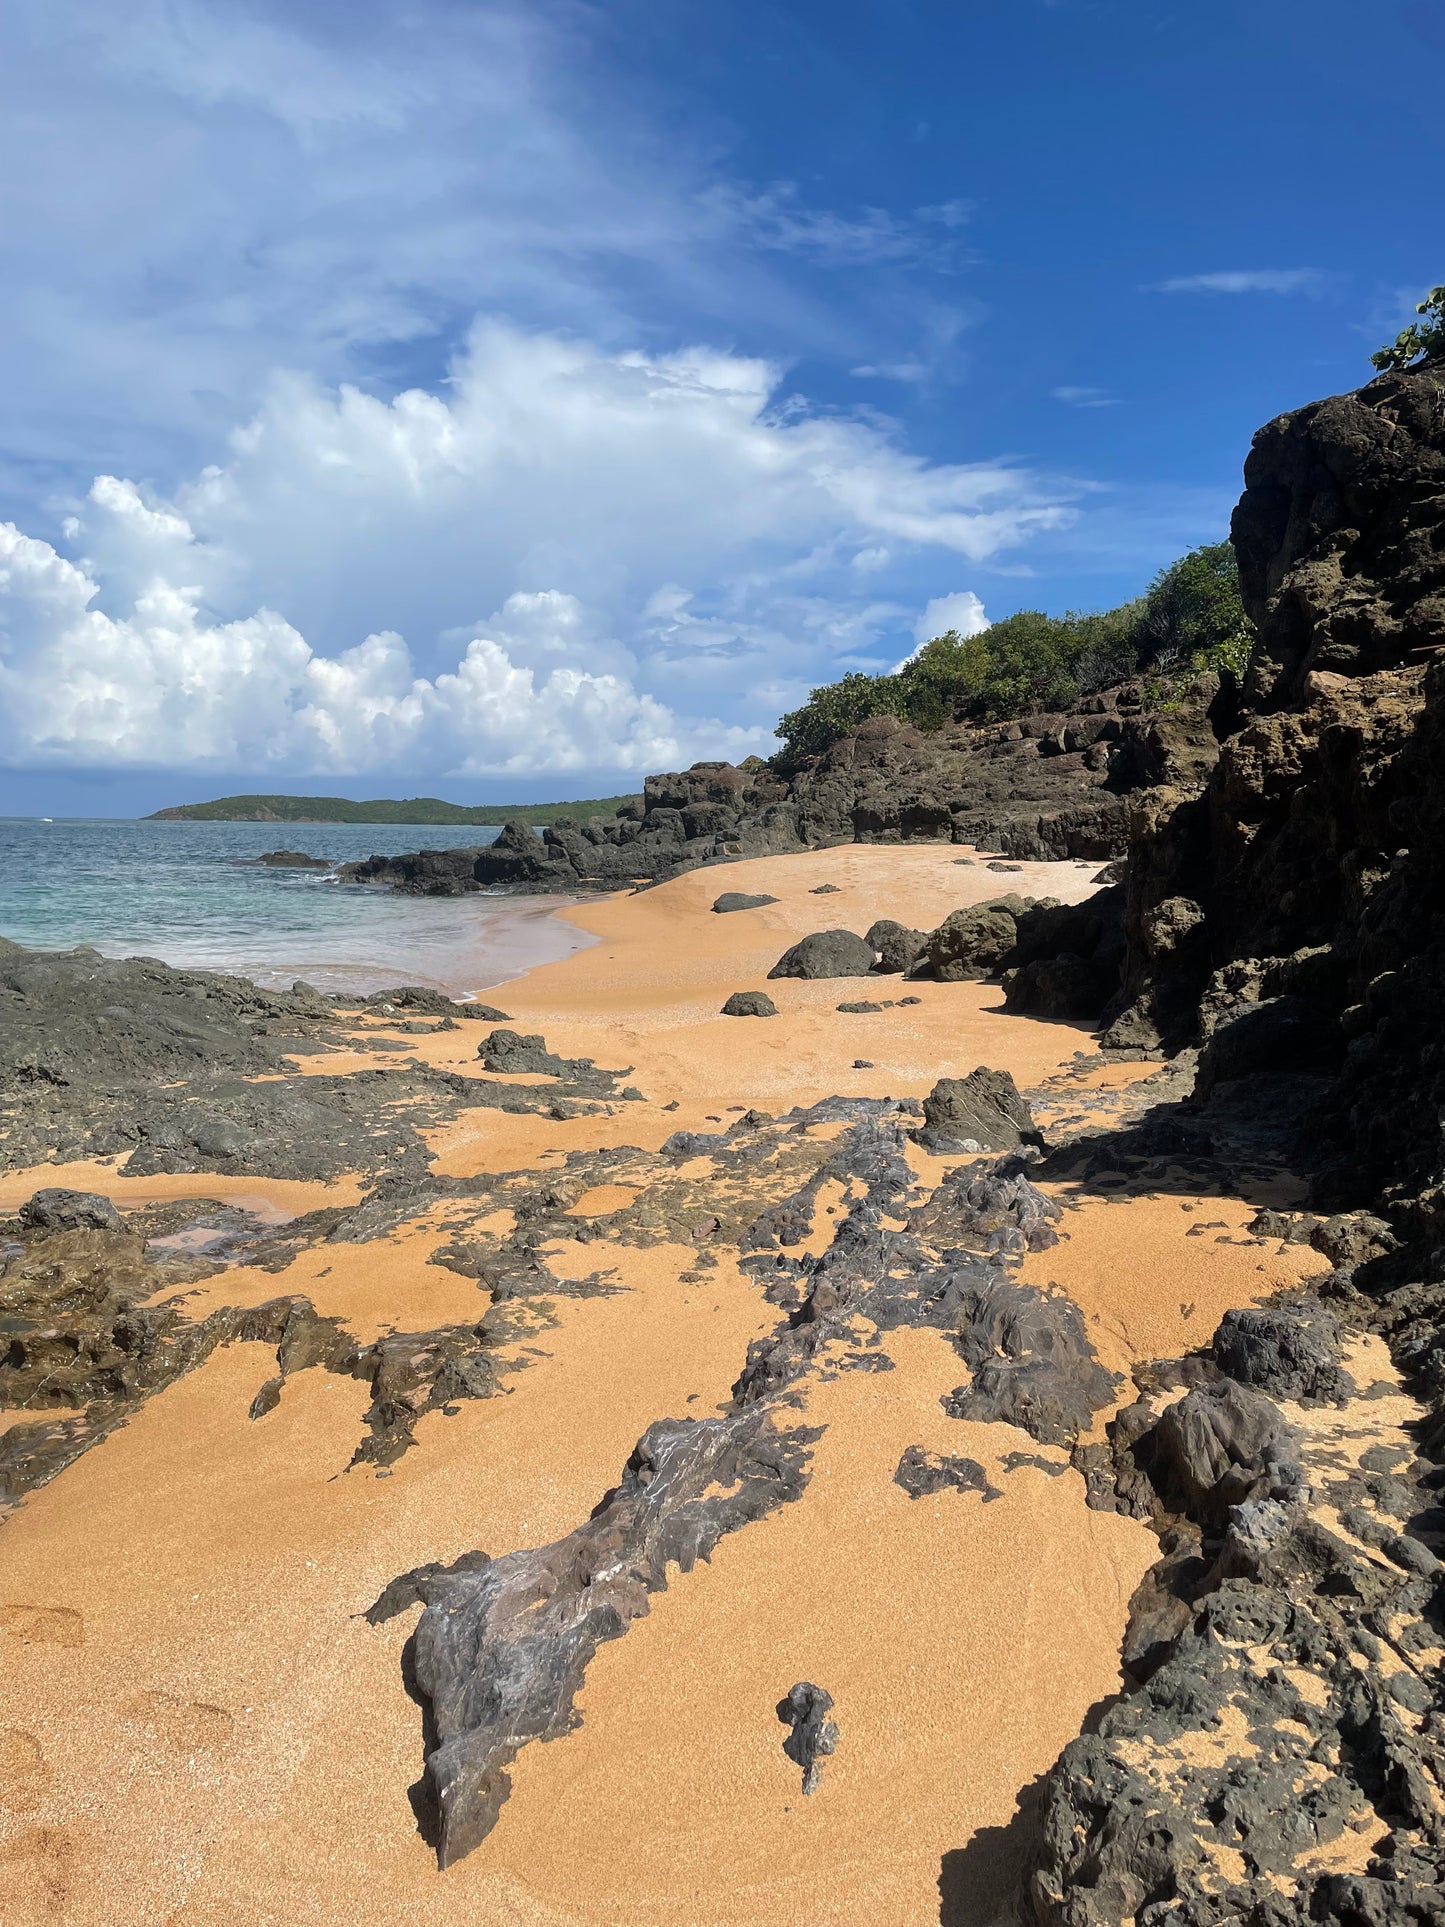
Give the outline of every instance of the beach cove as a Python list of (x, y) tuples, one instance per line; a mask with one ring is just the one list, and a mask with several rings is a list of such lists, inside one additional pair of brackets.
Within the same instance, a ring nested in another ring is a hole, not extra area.
[[(570, 1116), (474, 1109), (427, 1133), (435, 1178), (456, 1183), (374, 1237), (303, 1245), (281, 1270), (234, 1264), (187, 1285), (186, 1318), (298, 1294), (362, 1343), (467, 1324), (508, 1299), (479, 1264), (431, 1262), (472, 1236), (513, 1237), (518, 1205), (457, 1225), (464, 1187), (495, 1174), (517, 1196), (553, 1185), (536, 1250), (551, 1278), (498, 1352), (501, 1394), (421, 1409), (410, 1447), (388, 1462), (353, 1462), (368, 1410), (364, 1385), (325, 1368), (291, 1374), (259, 1418), (277, 1358), (265, 1343), (224, 1343), (12, 1509), (4, 1519), (0, 1891), (15, 1922), (166, 1923), (488, 1921), (500, 1923), (987, 1922), (1008, 1917), (1021, 1871), (1020, 1803), (1095, 1705), (1115, 1695), (1129, 1602), (1158, 1549), (1142, 1522), (1089, 1508), (1068, 1451), (1014, 1425), (949, 1416), (942, 1403), (967, 1374), (941, 1330), (855, 1320), (793, 1381), (790, 1416), (810, 1435), (807, 1481), (797, 1498), (730, 1532), (590, 1660), (563, 1736), (521, 1746), (494, 1828), (444, 1873), (407, 1800), (422, 1765), (423, 1727), (403, 1658), (415, 1608), (374, 1626), (363, 1615), (408, 1568), (562, 1541), (600, 1504), (650, 1424), (724, 1411), (750, 1350), (778, 1328), (778, 1301), (742, 1262), (727, 1208), (659, 1205), (661, 1147), (694, 1132), (700, 1155), (668, 1164), (674, 1189), (738, 1119), (803, 1112), (832, 1097), (914, 1099), (982, 1064), (1011, 1072), (1040, 1115), (1109, 1118), (1157, 1064), (1099, 1064), (1083, 1028), (1008, 1015), (993, 983), (766, 979), (785, 947), (820, 926), (863, 929), (881, 915), (924, 929), (1006, 881), (948, 846), (859, 846), (737, 864), (556, 913), (595, 941), (486, 995), (561, 1058), (614, 1068), (641, 1097)], [(1298, 1284), (1325, 1267), (1317, 1252), (1250, 1236), (1257, 1199), (1190, 1190), (1187, 1171), (1159, 1171), (1113, 1190), (1053, 1183), (1060, 1243), (1027, 1254), (1018, 1282), (1068, 1293), (1103, 1371), (1119, 1375), (1084, 1433), (1100, 1437), (1136, 1363), (1195, 1344), (1226, 1310)], [(96, 1160), (5, 1172), (0, 1205), (11, 1211), (41, 1185), (100, 1192), (131, 1213), (187, 1198), (264, 1200), (277, 1222), (358, 1203), (363, 1184), (126, 1173)], [(486, 1025), (426, 1026), (372, 1010), (352, 1023), (348, 1048), (294, 1059), (302, 1073), (335, 1076), (410, 1061), (466, 1075)], [(840, 1738), (806, 1798), (774, 1705), (800, 1679), (831, 1694)], [(797, 1253), (822, 1254), (864, 1188), (846, 1175), (817, 1185)], [(1095, 887), (1089, 864), (1021, 864), (1007, 887), (1077, 902)], [(919, 1200), (970, 1161), (902, 1141)], [(817, 1166), (847, 1127), (827, 1120), (794, 1126), (780, 1153)], [(895, 1475), (909, 1454), (980, 1474), (912, 1496)], [(766, 984), (779, 1009), (769, 1020), (720, 1017), (726, 996)], [(710, 910), (721, 884), (777, 901), (731, 916)], [(892, 1008), (839, 1011), (859, 994)]]

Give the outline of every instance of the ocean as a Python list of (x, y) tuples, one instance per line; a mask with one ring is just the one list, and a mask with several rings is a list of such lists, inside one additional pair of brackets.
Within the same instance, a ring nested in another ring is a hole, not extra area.
[(233, 972), (271, 988), (288, 988), (298, 977), (325, 991), (366, 992), (403, 983), (425, 984), (463, 997), (516, 976), (534, 964), (557, 960), (592, 940), (554, 914), (560, 900), (500, 894), (444, 899), (400, 897), (375, 886), (345, 884), (331, 872), (273, 870), (253, 863), (262, 852), (288, 847), (338, 863), (372, 855), (491, 842), (496, 829), (459, 826), (216, 823), (136, 820), (0, 818), (0, 935), (35, 949), (92, 945), (108, 956), (150, 955), (175, 966)]

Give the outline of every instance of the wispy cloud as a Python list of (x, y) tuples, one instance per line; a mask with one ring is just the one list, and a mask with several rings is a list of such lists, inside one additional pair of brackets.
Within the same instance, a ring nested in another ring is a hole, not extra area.
[(850, 215), (807, 205), (795, 183), (781, 182), (753, 192), (731, 184), (712, 185), (699, 196), (699, 203), (707, 212), (760, 248), (797, 254), (826, 266), (919, 265), (950, 272), (965, 264), (969, 257), (956, 238), (972, 216), (971, 204), (961, 199), (920, 207), (903, 216), (882, 208), (865, 207)]
[(1121, 405), (1121, 398), (1111, 395), (1105, 390), (1096, 387), (1065, 385), (1050, 390), (1053, 399), (1077, 408), (1096, 409)]
[(1235, 295), (1257, 293), (1284, 295), (1301, 293), (1313, 295), (1322, 291), (1326, 278), (1316, 269), (1263, 269), (1222, 271), (1170, 278), (1153, 286), (1153, 291), (1170, 294), (1195, 293)]

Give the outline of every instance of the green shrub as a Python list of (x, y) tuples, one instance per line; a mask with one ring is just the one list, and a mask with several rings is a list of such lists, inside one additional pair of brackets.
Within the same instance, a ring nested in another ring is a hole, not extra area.
[(1157, 702), (1177, 704), (1191, 675), (1210, 669), (1242, 676), (1254, 637), (1240, 598), (1235, 555), (1227, 542), (1194, 549), (1157, 576), (1144, 596), (1109, 611), (1052, 616), (1036, 610), (1018, 612), (969, 637), (951, 631), (930, 641), (892, 674), (853, 673), (812, 691), (807, 702), (780, 720), (782, 746), (773, 764), (785, 773), (816, 757), (873, 714), (893, 714), (928, 732), (960, 718), (996, 722), (1040, 710), (1056, 710), (1147, 670)]
[(1416, 314), (1426, 318), (1424, 324), (1412, 324), (1398, 335), (1394, 344), (1382, 348), (1371, 356), (1373, 366), (1380, 371), (1400, 371), (1417, 362), (1445, 356), (1445, 286), (1435, 286), (1416, 307)]

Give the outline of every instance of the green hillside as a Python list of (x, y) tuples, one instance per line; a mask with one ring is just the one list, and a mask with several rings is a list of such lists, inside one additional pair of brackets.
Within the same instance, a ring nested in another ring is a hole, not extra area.
[(639, 799), (635, 795), (539, 804), (489, 804), (467, 807), (432, 798), (350, 800), (340, 797), (276, 795), (237, 795), (202, 803), (168, 807), (153, 813), (149, 820), (303, 823), (416, 824), (494, 826), (513, 819), (544, 825), (566, 816), (614, 815), (623, 803)]

